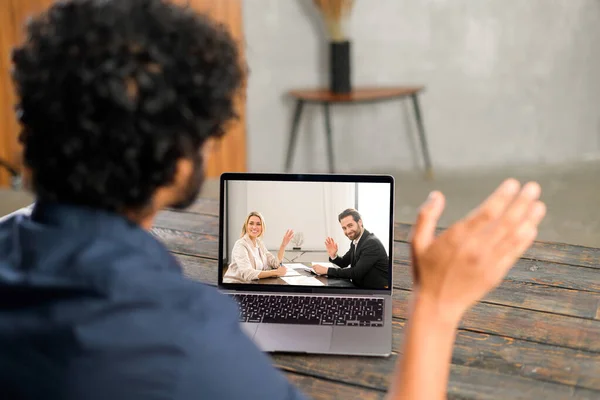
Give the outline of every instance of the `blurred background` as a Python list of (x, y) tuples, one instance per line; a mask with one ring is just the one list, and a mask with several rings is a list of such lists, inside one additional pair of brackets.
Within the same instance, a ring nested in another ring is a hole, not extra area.
[[(539, 239), (600, 247), (600, 0), (533, 0), (508, 2), (504, 0), (328, 0), (176, 0), (208, 14), (227, 25), (241, 45), (249, 70), (243, 100), (238, 105), (241, 120), (232, 125), (210, 162), (203, 196), (218, 198), (218, 176), (225, 171), (284, 172), (293, 120), (299, 97), (290, 91), (314, 91), (320, 96), (315, 102), (304, 102), (288, 171), (294, 172), (330, 173), (326, 117), (329, 110), (334, 172), (345, 173), (388, 173), (396, 178), (396, 221), (412, 222), (420, 204), (432, 189), (442, 190), (447, 196), (447, 209), (440, 223), (444, 227), (463, 216), (505, 178), (512, 176), (524, 182), (532, 179), (542, 183), (549, 214), (541, 226)], [(21, 26), (28, 16), (48, 6), (53, 0), (1, 0), (0, 11), (0, 158), (7, 167), (0, 172), (0, 216), (32, 202), (31, 196), (19, 188), (20, 150), (17, 143), (18, 127), (13, 114), (14, 95), (9, 76), (11, 47), (22, 39)], [(414, 95), (418, 100), (423, 131), (432, 168), (428, 175), (412, 97), (399, 95), (356, 101), (367, 90), (397, 90), (404, 88), (420, 88)], [(348, 87), (332, 91), (331, 81), (344, 76), (344, 67), (349, 74)], [(333, 48), (345, 42), (348, 59), (333, 59)]]

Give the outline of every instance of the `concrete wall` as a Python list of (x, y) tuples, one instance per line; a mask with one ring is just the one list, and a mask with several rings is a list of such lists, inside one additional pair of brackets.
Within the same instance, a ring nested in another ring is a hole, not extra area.
[[(424, 84), (428, 89), (421, 99), (434, 167), (448, 169), (562, 162), (600, 156), (600, 0), (356, 0), (349, 27), (353, 43), (353, 80), (356, 85)], [(327, 82), (326, 41), (320, 19), (310, 0), (244, 0), (244, 20), (250, 73), (248, 91), (248, 163), (250, 171), (281, 171), (283, 167), (293, 103), (283, 95), (290, 88), (321, 86)], [(395, 171), (415, 168), (422, 164), (410, 107), (400, 102), (332, 108), (337, 170), (358, 172)], [(293, 172), (319, 172), (327, 170), (322, 110), (317, 107), (307, 107), (301, 127)]]

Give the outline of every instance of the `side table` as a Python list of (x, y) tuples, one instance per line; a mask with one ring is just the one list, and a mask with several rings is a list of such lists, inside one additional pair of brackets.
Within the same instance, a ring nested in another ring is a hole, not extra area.
[(335, 94), (326, 89), (292, 90), (288, 92), (296, 101), (287, 151), (285, 167), (285, 171), (289, 172), (296, 143), (298, 129), (305, 103), (314, 103), (323, 105), (325, 121), (325, 129), (327, 144), (329, 169), (330, 173), (334, 173), (334, 163), (330, 109), (330, 104), (353, 104), (375, 102), (400, 99), (407, 97), (411, 98), (425, 165), (427, 178), (433, 178), (433, 171), (426, 138), (418, 96), (425, 88), (421, 86), (414, 86), (410, 87), (387, 87), (357, 88), (349, 94)]

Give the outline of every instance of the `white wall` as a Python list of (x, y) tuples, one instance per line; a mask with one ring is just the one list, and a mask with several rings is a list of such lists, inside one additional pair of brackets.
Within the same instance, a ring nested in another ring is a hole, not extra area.
[[(425, 84), (428, 90), (421, 98), (434, 167), (447, 169), (540, 163), (556, 163), (600, 155), (600, 0), (356, 0), (349, 27), (353, 43), (353, 76), (355, 85)], [(243, 13), (250, 71), (247, 102), (249, 167), (250, 171), (281, 171), (283, 166), (293, 104), (283, 95), (289, 89), (327, 84), (327, 57), (322, 26), (311, 0), (245, 0)], [(411, 169), (422, 163), (409, 108), (399, 102), (347, 107), (332, 107), (337, 170), (359, 172)], [(301, 126), (293, 171), (318, 172), (328, 170), (321, 108), (307, 106)]]
[(390, 216), (390, 209), (389, 204), (391, 185), (383, 183), (358, 183), (358, 202), (357, 207), (363, 221), (364, 228), (375, 234), (381, 240), (389, 256), (390, 222), (392, 219)]

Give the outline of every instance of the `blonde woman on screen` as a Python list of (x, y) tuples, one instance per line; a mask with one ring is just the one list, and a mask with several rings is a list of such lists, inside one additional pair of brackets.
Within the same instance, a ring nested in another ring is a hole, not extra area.
[(294, 234), (293, 230), (287, 230), (283, 237), (277, 257), (276, 257), (267, 250), (261, 238), (264, 234), (266, 229), (264, 218), (259, 212), (253, 211), (248, 214), (242, 227), (241, 236), (236, 242), (233, 247), (230, 265), (223, 279), (223, 283), (247, 283), (264, 278), (278, 277), (286, 275), (287, 269), (281, 265), (284, 257), (286, 247), (291, 240)]

